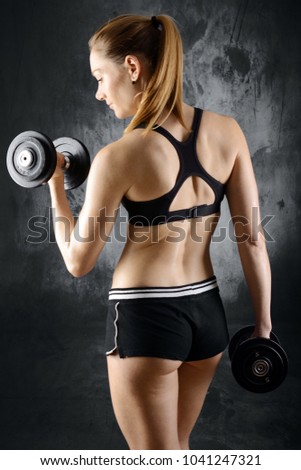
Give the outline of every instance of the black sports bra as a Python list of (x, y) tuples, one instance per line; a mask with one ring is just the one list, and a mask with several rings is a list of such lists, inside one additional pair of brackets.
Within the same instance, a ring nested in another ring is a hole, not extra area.
[[(220, 205), (225, 193), (224, 185), (207, 173), (201, 164), (197, 156), (196, 149), (196, 142), (202, 116), (203, 110), (195, 107), (192, 131), (188, 139), (183, 142), (177, 140), (165, 129), (161, 127), (154, 128), (153, 131), (157, 132), (167, 138), (177, 151), (180, 162), (180, 169), (174, 187), (165, 194), (152, 200), (142, 201), (134, 201), (129, 199), (124, 196), (122, 200), (122, 204), (128, 212), (129, 220), (129, 224), (140, 226), (151, 226), (179, 220), (194, 218), (208, 215), (220, 212)], [(211, 187), (215, 194), (215, 201), (211, 205), (203, 204), (186, 209), (169, 211), (172, 202), (185, 180), (189, 177), (195, 175), (200, 177)]]

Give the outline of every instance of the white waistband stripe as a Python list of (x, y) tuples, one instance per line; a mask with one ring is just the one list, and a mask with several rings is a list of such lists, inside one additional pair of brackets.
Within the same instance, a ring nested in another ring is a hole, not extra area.
[(165, 288), (153, 287), (130, 289), (125, 288), (121, 289), (116, 288), (109, 290), (109, 300), (133, 299), (144, 298), (164, 298), (181, 297), (191, 295), (195, 295), (218, 287), (217, 283), (216, 278), (212, 278), (212, 279), (198, 283), (195, 283), (190, 285), (175, 287), (163, 287)]

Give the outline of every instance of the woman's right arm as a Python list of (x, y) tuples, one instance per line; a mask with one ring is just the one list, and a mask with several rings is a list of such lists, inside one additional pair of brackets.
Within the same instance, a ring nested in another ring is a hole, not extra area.
[(226, 184), (226, 194), (233, 223), (235, 235), (242, 266), (252, 301), (255, 317), (255, 327), (254, 336), (269, 337), (271, 329), (271, 317), (270, 313), (271, 297), (271, 273), (269, 260), (267, 252), (265, 238), (261, 224), (260, 211), (258, 197), (258, 191), (248, 146), (244, 135), (241, 129), (235, 120), (231, 119), (231, 131), (232, 142), (235, 146), (236, 156), (233, 168), (229, 179)]

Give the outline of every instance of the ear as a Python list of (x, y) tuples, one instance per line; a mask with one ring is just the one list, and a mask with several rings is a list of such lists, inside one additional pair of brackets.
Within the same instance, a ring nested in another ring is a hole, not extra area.
[(136, 82), (140, 76), (141, 70), (141, 63), (138, 57), (133, 55), (127, 55), (125, 58), (124, 64), (128, 71), (130, 76), (131, 81), (132, 81)]

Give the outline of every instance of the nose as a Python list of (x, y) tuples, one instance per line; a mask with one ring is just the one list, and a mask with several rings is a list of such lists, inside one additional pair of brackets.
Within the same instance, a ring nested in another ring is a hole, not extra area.
[(99, 86), (95, 95), (95, 98), (100, 101), (104, 100), (105, 99), (104, 94), (101, 90)]
[(103, 101), (104, 99), (104, 95), (100, 90), (97, 90), (96, 94), (95, 92), (95, 98), (99, 101)]

